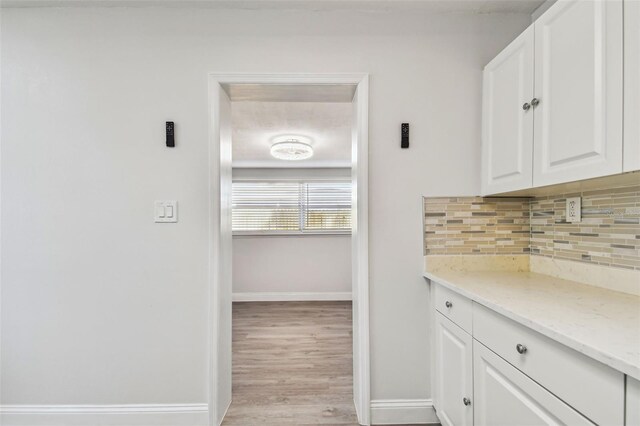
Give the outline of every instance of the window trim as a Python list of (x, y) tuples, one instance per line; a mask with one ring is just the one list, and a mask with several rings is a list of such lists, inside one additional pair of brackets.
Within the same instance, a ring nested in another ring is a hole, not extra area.
[[(351, 228), (347, 230), (334, 229), (322, 230), (292, 230), (288, 231), (284, 230), (267, 230), (263, 231), (251, 230), (232, 230), (232, 237), (265, 237), (276, 236), (280, 237), (285, 236), (295, 237), (306, 236), (351, 236), (353, 232), (353, 215), (351, 215)], [(237, 182), (240, 183), (275, 183), (279, 182), (292, 183), (294, 182), (299, 184), (320, 182), (321, 183), (331, 182), (342, 183), (352, 183), (351, 179), (337, 177), (335, 178), (313, 178), (309, 179), (299, 178), (236, 178), (232, 179), (232, 185)], [(304, 210), (300, 207), (300, 223), (303, 223)], [(353, 212), (353, 198), (351, 200), (351, 212)], [(351, 195), (353, 197), (353, 190)]]
[(352, 230), (343, 230), (345, 231), (337, 230), (315, 231), (278, 231), (275, 230), (271, 231), (232, 231), (232, 237), (271, 237), (276, 236), (281, 237), (322, 236), (352, 236)]

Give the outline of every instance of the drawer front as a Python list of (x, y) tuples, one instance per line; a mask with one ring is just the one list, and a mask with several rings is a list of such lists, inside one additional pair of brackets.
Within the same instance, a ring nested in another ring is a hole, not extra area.
[(467, 332), (471, 334), (472, 326), (472, 304), (471, 300), (436, 283), (435, 292), (435, 306), (437, 310)]
[(474, 372), (474, 424), (479, 426), (504, 425), (549, 425), (594, 426), (592, 423), (569, 406), (474, 339), (473, 344)]
[(473, 337), (591, 420), (598, 424), (624, 424), (624, 375), (571, 349), (509, 319), (481, 305), (473, 303)]

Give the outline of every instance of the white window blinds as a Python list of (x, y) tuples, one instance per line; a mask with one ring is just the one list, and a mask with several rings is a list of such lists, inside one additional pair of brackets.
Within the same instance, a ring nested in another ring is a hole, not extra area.
[(303, 204), (304, 210), (304, 230), (351, 230), (351, 186), (350, 182), (330, 183), (322, 182), (304, 184), (306, 198)]
[(232, 205), (232, 216), (233, 232), (240, 233), (315, 233), (349, 232), (351, 228), (351, 182), (233, 182)]

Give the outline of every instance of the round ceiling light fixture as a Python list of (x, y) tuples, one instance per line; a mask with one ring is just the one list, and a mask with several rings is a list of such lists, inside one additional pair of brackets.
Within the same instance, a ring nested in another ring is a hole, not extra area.
[(272, 145), (270, 151), (271, 155), (275, 158), (283, 160), (295, 161), (308, 159), (313, 156), (313, 147), (307, 143), (302, 142), (297, 139), (288, 139), (277, 142)]

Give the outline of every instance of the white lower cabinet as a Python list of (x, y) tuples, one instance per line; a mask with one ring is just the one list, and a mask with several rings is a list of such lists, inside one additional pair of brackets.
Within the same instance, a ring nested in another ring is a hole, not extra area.
[[(473, 338), (489, 348), (507, 362), (597, 424), (609, 424), (622, 425), (624, 421), (624, 374), (619, 372), (572, 349), (509, 319), (479, 304), (473, 304)], [(517, 347), (522, 347), (522, 354), (518, 351)]]
[(627, 376), (626, 389), (626, 402), (625, 425), (628, 426), (640, 426), (640, 381)]
[(473, 410), (471, 406), (471, 395), (473, 390), (472, 359), (472, 337), (459, 327), (438, 312), (435, 313), (435, 353), (436, 375), (435, 379), (437, 399), (437, 414), (443, 426), (464, 426), (473, 424)]
[(474, 391), (474, 424), (479, 425), (503, 426), (566, 425), (594, 425), (570, 407), (480, 343), (474, 340), (473, 345)]
[(433, 337), (433, 391), (434, 408), (443, 426), (470, 426), (589, 425), (640, 426), (640, 382), (619, 372), (484, 306), (449, 288), (432, 281), (434, 330)]

